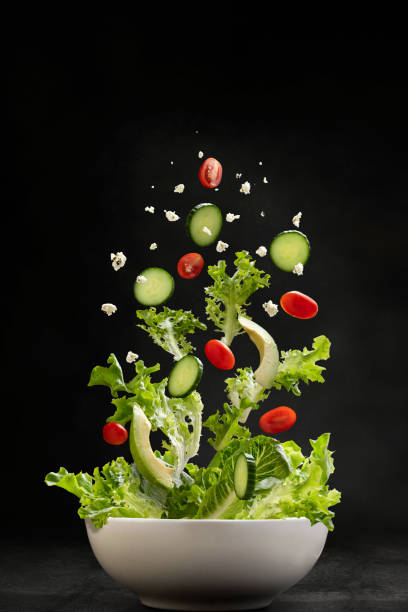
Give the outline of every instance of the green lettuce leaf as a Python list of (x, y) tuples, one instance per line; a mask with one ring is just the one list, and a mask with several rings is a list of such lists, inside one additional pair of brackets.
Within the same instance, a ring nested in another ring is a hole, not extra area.
[(288, 456), (292, 466), (292, 471), (284, 480), (272, 482), (269, 490), (259, 492), (254, 499), (250, 507), (242, 510), (237, 518), (246, 519), (266, 519), (296, 517), (307, 517), (312, 523), (321, 522), (327, 526), (329, 530), (333, 530), (333, 522), (334, 512), (328, 509), (341, 501), (341, 493), (335, 489), (330, 489), (326, 484), (327, 480), (334, 469), (332, 454), (328, 449), (330, 434), (322, 434), (317, 440), (310, 440), (313, 451), (308, 458), (303, 457), (299, 447), (293, 442), (287, 442), (282, 445), (285, 452)]
[(248, 367), (241, 369), (237, 369), (236, 376), (226, 379), (226, 391), (230, 404), (224, 403), (224, 409), (221, 415), (218, 409), (214, 414), (210, 415), (203, 425), (207, 428), (214, 434), (214, 438), (211, 438), (207, 441), (218, 451), (224, 449), (233, 438), (243, 439), (251, 437), (248, 428), (242, 426), (239, 422), (245, 422), (251, 409), (257, 409), (259, 403), (268, 397), (269, 392), (256, 382), (252, 369)]
[(316, 361), (329, 359), (330, 355), (330, 348), (331, 344), (329, 340), (326, 336), (322, 335), (315, 338), (312, 345), (312, 349), (281, 351), (282, 360), (278, 367), (278, 372), (272, 386), (280, 390), (282, 387), (298, 396), (302, 394), (299, 388), (299, 382), (302, 381), (308, 385), (309, 381), (323, 383), (324, 379), (322, 373), (326, 368), (322, 366), (316, 365)]
[(220, 477), (213, 485), (206, 490), (195, 518), (216, 518), (233, 519), (249, 508), (251, 501), (238, 499), (234, 490), (233, 476), (236, 459), (241, 452), (249, 453), (254, 457), (256, 465), (256, 481), (262, 481), (268, 478), (281, 479), (286, 477), (290, 471), (290, 466), (281, 444), (273, 438), (264, 436), (257, 436), (249, 440), (232, 440), (226, 448), (218, 454), (219, 458), (217, 466), (220, 470)]
[(178, 518), (194, 518), (197, 513), (202, 502), (205, 492), (218, 481), (221, 475), (221, 469), (214, 467), (199, 467), (192, 463), (187, 463), (186, 470), (181, 475), (181, 482), (180, 486), (172, 488), (168, 494), (165, 513), (167, 518), (173, 519)]
[(122, 457), (116, 460), (106, 464), (101, 469), (95, 468), (92, 476), (86, 473), (71, 474), (62, 466), (58, 472), (51, 472), (45, 476), (45, 483), (49, 486), (57, 486), (77, 496), (81, 504), (78, 513), (81, 518), (90, 518), (97, 529), (102, 527), (110, 517), (160, 518), (163, 512), (165, 498), (160, 498), (158, 492), (154, 497), (145, 493), (142, 489), (142, 481), (134, 464), (128, 464)]
[[(169, 398), (166, 394), (167, 378), (154, 384), (151, 380), (151, 374), (159, 370), (159, 364), (147, 368), (141, 359), (135, 363), (136, 376), (126, 384), (123, 380), (123, 373), (120, 382), (120, 389), (127, 393), (118, 397), (119, 386), (117, 373), (119, 365), (115, 356), (111, 355), (107, 361), (111, 364), (109, 368), (98, 366), (92, 370), (89, 385), (102, 384), (110, 388), (113, 398), (112, 403), (115, 408), (114, 414), (107, 418), (107, 422), (117, 422), (124, 425), (132, 419), (134, 405), (138, 404), (142, 409), (150, 422), (152, 431), (160, 430), (168, 439), (163, 441), (163, 447), (172, 454), (175, 471), (174, 477), (175, 482), (179, 482), (180, 475), (188, 461), (198, 452), (202, 426), (202, 411), (203, 407), (199, 393), (195, 391), (184, 398)], [(115, 369), (112, 370), (112, 363)]]
[(155, 343), (174, 356), (175, 361), (196, 350), (188, 340), (185, 335), (194, 333), (196, 329), (204, 330), (208, 327), (195, 317), (191, 311), (177, 310), (173, 310), (166, 307), (160, 312), (156, 312), (156, 308), (152, 307), (148, 309), (136, 311), (138, 318), (143, 320), (144, 324), (137, 325), (146, 331)]
[(231, 278), (226, 272), (226, 260), (220, 260), (217, 265), (208, 266), (208, 273), (215, 283), (205, 288), (206, 296), (206, 308), (207, 318), (224, 334), (223, 341), (229, 346), (236, 335), (240, 334), (242, 328), (238, 321), (238, 315), (247, 316), (244, 306), (248, 305), (248, 299), (256, 290), (269, 286), (270, 275), (266, 274), (255, 267), (255, 262), (246, 251), (236, 252), (236, 259), (234, 263), (237, 269)]

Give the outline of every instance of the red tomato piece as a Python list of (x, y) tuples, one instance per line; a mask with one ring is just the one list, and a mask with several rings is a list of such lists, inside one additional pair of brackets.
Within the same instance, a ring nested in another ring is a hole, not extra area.
[(263, 414), (259, 420), (260, 428), (265, 432), (271, 434), (279, 433), (285, 431), (294, 425), (296, 421), (296, 414), (294, 410), (286, 406), (281, 406), (266, 412), (268, 413)]
[(178, 274), (185, 279), (191, 279), (197, 277), (200, 273), (204, 265), (204, 259), (200, 254), (196, 253), (189, 253), (180, 258), (178, 262), (177, 267)]
[(310, 297), (298, 291), (291, 291), (282, 295), (280, 302), (282, 309), (291, 316), (301, 319), (309, 319), (315, 317), (318, 311), (318, 303)]
[(222, 177), (222, 166), (220, 162), (214, 158), (207, 158), (203, 163), (200, 168), (199, 173), (199, 179), (202, 185), (207, 188), (216, 188), (220, 184)]
[(128, 430), (119, 423), (115, 422), (111, 422), (106, 424), (103, 428), (103, 437), (105, 441), (109, 444), (114, 445), (120, 445), (124, 443), (128, 438)]
[(229, 370), (233, 368), (235, 364), (235, 357), (230, 348), (221, 341), (214, 339), (207, 342), (205, 346), (205, 354), (209, 361), (213, 365), (217, 368), (225, 370)]

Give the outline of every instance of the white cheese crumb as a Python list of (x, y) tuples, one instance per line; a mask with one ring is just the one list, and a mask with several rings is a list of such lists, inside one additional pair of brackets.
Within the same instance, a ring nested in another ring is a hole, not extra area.
[(197, 130), (194, 132), (197, 134), (200, 132)]
[(219, 188), (215, 188), (214, 191), (219, 191)]
[(201, 151), (199, 151), (198, 156), (200, 159), (203, 157), (204, 153)]
[(294, 226), (299, 227), (301, 218), (302, 216), (302, 212), (298, 212), (293, 218), (292, 221), (293, 225), (296, 225)]
[(116, 272), (117, 271), (125, 265), (127, 259), (123, 252), (117, 252), (116, 254), (111, 252), (111, 256), (112, 266)]
[(185, 186), (184, 184), (179, 184), (175, 186), (174, 191), (176, 193), (180, 193), (180, 194), (184, 192)]
[(262, 161), (259, 161), (259, 165), (262, 166), (263, 165)]
[(263, 211), (261, 211), (260, 214), (262, 217), (265, 217), (265, 212)]
[(180, 217), (174, 212), (176, 211), (170, 211), (164, 210), (167, 220), (173, 222), (179, 220)]
[(243, 173), (236, 173), (235, 178), (237, 179), (241, 178), (242, 174)]
[(256, 250), (256, 254), (262, 257), (266, 256), (267, 252), (267, 250), (265, 246), (261, 246)]
[(145, 211), (151, 213), (152, 215), (155, 211), (155, 207), (153, 206), (146, 206), (145, 209)]
[(263, 183), (268, 184), (268, 181), (266, 177), (263, 178)]
[(130, 351), (127, 353), (126, 360), (127, 363), (132, 363), (138, 359), (139, 357), (139, 355), (131, 351)]
[(224, 252), (229, 246), (230, 245), (226, 243), (220, 240), (219, 240), (216, 246), (216, 251), (220, 253)]
[(172, 161), (170, 161), (170, 164), (173, 165), (175, 163)]
[(149, 249), (151, 250), (155, 250), (159, 247), (158, 246), (156, 242), (152, 242), (154, 243), (151, 243)]
[(272, 317), (276, 315), (278, 311), (278, 306), (271, 301), (273, 300), (269, 300), (269, 301), (264, 303), (263, 306), (264, 309), (270, 317)]
[(212, 231), (206, 226), (205, 225), (202, 229), (203, 232), (211, 236), (212, 235)]
[(143, 284), (147, 282), (147, 278), (146, 277), (142, 275), (138, 275), (136, 279), (136, 282), (140, 284)]
[(251, 187), (250, 183), (247, 181), (241, 185), (240, 192), (245, 194), (247, 195), (250, 193)]
[(226, 221), (228, 222), (232, 222), (236, 219), (239, 219), (240, 217), (240, 215), (236, 215), (232, 213), (227, 213), (226, 217)]
[(302, 275), (303, 273), (303, 268), (304, 270), (303, 264), (299, 262), (294, 266), (293, 273), (298, 275)]
[(102, 305), (101, 310), (104, 312), (109, 316), (110, 316), (117, 311), (117, 307), (113, 304), (109, 303), (106, 303)]
[(153, 185), (151, 185), (151, 188), (154, 189), (156, 187)]

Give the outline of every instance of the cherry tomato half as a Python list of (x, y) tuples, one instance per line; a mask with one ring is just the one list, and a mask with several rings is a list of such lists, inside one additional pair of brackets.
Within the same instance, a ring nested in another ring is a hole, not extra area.
[(310, 297), (298, 291), (291, 291), (282, 295), (280, 302), (282, 309), (288, 314), (293, 317), (301, 319), (309, 319), (315, 317), (318, 311), (318, 303)]
[(200, 254), (196, 253), (189, 253), (180, 258), (178, 262), (177, 267), (178, 274), (185, 279), (191, 279), (197, 277), (200, 273), (204, 265), (204, 259)]
[(230, 348), (221, 341), (214, 339), (207, 342), (205, 346), (205, 354), (211, 364), (217, 368), (225, 370), (229, 370), (233, 368), (235, 364), (235, 357)]
[(263, 414), (259, 420), (260, 428), (265, 432), (271, 434), (279, 433), (285, 431), (294, 425), (296, 421), (296, 414), (294, 410), (286, 406), (281, 406), (266, 412), (268, 413)]
[(109, 444), (114, 445), (120, 445), (124, 443), (128, 438), (128, 430), (119, 423), (115, 422), (111, 422), (106, 424), (103, 428), (103, 437), (105, 441)]
[(202, 185), (207, 188), (216, 188), (220, 184), (222, 177), (222, 166), (220, 162), (214, 158), (207, 158), (203, 163), (200, 168), (199, 173), (199, 179)]

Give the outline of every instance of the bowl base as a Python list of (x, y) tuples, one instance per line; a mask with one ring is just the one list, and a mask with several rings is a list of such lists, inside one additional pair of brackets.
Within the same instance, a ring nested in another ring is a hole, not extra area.
[(168, 598), (159, 599), (152, 597), (140, 597), (141, 603), (145, 606), (158, 609), (186, 611), (198, 612), (200, 611), (204, 612), (209, 611), (215, 612), (220, 611), (247, 610), (253, 610), (265, 608), (270, 605), (272, 601), (270, 598), (266, 599), (248, 598), (242, 598), (234, 600), (221, 601), (213, 600), (202, 601), (196, 600), (191, 600), (166, 599)]

